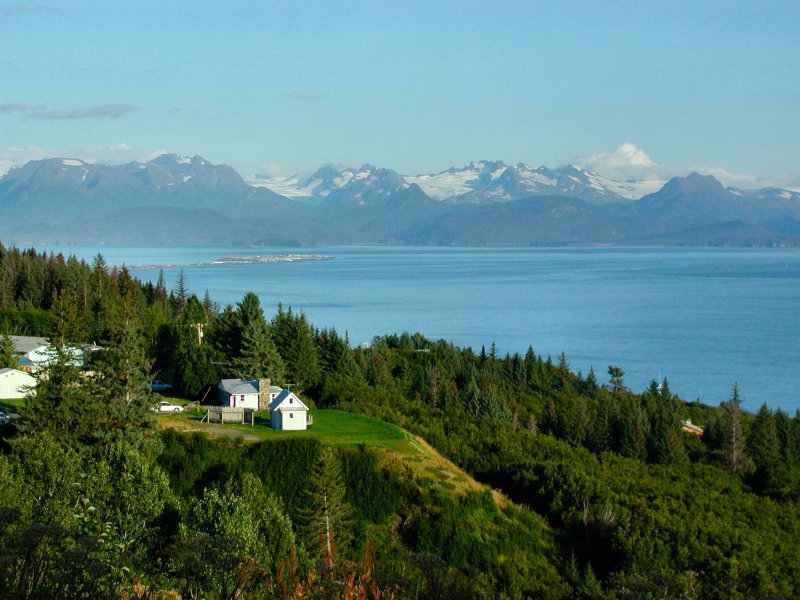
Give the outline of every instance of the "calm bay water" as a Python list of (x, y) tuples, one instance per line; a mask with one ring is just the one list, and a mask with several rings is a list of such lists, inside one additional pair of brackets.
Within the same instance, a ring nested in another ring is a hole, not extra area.
[[(534, 249), (338, 247), (313, 249), (205, 247), (38, 246), (89, 260), (100, 251), (109, 264), (148, 265), (163, 264), (182, 265), (188, 288), (202, 297), (206, 289), (218, 304), (237, 303), (248, 290), (258, 294), (269, 319), (279, 303), (304, 312), (315, 326), (347, 331), (354, 346), (381, 334), (418, 331), (430, 338), (443, 338), (478, 350), (495, 342), (501, 354), (521, 352), (531, 344), (537, 353), (555, 358), (564, 351), (572, 369), (586, 373), (592, 366), (602, 382), (611, 363), (624, 368), (628, 386), (639, 392), (660, 375), (668, 378), (671, 390), (685, 399), (696, 399), (715, 405), (728, 398), (736, 381), (746, 409), (755, 410), (762, 402), (794, 413), (800, 406), (798, 379), (800, 364), (800, 250), (596, 248)], [(290, 253), (324, 254), (336, 257), (330, 261), (190, 267), (228, 255), (278, 255)], [(168, 286), (175, 286), (181, 266), (163, 269)], [(140, 279), (156, 281), (159, 270), (132, 270)]]

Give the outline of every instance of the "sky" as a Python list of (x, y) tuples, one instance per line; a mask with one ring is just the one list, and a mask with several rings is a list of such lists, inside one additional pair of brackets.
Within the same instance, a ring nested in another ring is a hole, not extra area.
[(800, 3), (796, 1), (615, 0), (505, 1), (235, 1), (23, 1), (0, 1), (0, 173), (29, 160), (57, 156), (114, 164), (150, 159), (166, 151), (231, 165), (245, 177), (311, 172), (323, 164), (356, 165), (368, 163), (409, 175), (433, 173), (483, 159), (550, 167), (574, 163), (617, 178), (664, 177), (696, 170), (716, 175), (729, 185), (800, 187)]

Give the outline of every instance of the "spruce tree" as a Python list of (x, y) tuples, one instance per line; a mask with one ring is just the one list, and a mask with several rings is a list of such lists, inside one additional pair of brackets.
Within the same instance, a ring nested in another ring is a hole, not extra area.
[(282, 359), (276, 348), (265, 322), (254, 320), (245, 327), (242, 336), (242, 344), (240, 353), (233, 361), (234, 369), (240, 379), (255, 380), (268, 377), (274, 381), (283, 381), (285, 377), (285, 367)]
[(610, 365), (608, 368), (609, 382), (612, 392), (619, 394), (626, 390), (624, 383), (624, 370), (618, 366)]
[(764, 403), (756, 415), (746, 439), (746, 448), (748, 455), (751, 459), (754, 469), (751, 480), (755, 488), (760, 491), (765, 491), (772, 487), (776, 479), (775, 475), (782, 467), (780, 443), (775, 420), (768, 406)]
[(8, 334), (4, 333), (0, 336), (0, 369), (5, 368), (17, 369), (19, 365), (19, 361), (15, 352), (13, 342), (11, 338)]
[(722, 404), (723, 414), (723, 440), (722, 445), (724, 466), (734, 474), (742, 476), (750, 472), (752, 466), (745, 448), (746, 442), (743, 427), (738, 386), (734, 383), (731, 400)]
[(95, 352), (95, 369), (100, 382), (93, 392), (101, 399), (97, 430), (94, 437), (98, 440), (108, 443), (119, 441), (133, 447), (149, 458), (153, 458), (160, 447), (152, 408), (156, 402), (148, 387), (148, 381), (153, 361), (147, 358), (141, 333), (133, 319), (128, 317), (114, 324), (112, 333), (102, 349)]
[(52, 355), (43, 368), (36, 373), (37, 385), (29, 394), (21, 411), (24, 420), (21, 427), (24, 432), (48, 431), (63, 443), (78, 448), (92, 440), (97, 430), (98, 420), (102, 402), (87, 379), (83, 377), (75, 363), (73, 354), (61, 344), (53, 344)]
[(328, 447), (322, 450), (309, 479), (301, 513), (301, 524), (307, 549), (325, 560), (328, 565), (332, 565), (339, 549), (346, 548), (349, 543), (352, 518), (351, 508), (345, 499), (346, 490), (341, 470), (341, 464), (333, 449)]

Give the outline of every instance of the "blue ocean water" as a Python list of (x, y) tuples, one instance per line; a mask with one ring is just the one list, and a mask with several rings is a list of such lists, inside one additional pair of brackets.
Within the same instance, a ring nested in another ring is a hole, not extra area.
[[(174, 286), (182, 267), (188, 288), (202, 297), (207, 289), (216, 303), (235, 304), (248, 290), (258, 294), (269, 319), (279, 302), (304, 312), (314, 325), (347, 332), (353, 346), (370, 340), (374, 335), (418, 331), (430, 338), (443, 338), (478, 350), (495, 342), (501, 354), (525, 351), (530, 344), (542, 356), (565, 354), (572, 369), (586, 373), (592, 366), (600, 380), (605, 382), (609, 364), (624, 368), (626, 385), (641, 392), (653, 378), (667, 377), (671, 390), (687, 400), (697, 399), (715, 405), (729, 397), (736, 382), (745, 407), (753, 411), (762, 403), (794, 413), (800, 406), (797, 378), (800, 368), (800, 249), (526, 248), (337, 247), (305, 249), (287, 248), (238, 249), (233, 247), (41, 246), (41, 250), (55, 250), (89, 259), (101, 251), (109, 264), (145, 265), (170, 264), (164, 271), (167, 284)], [(326, 254), (334, 260), (241, 265), (195, 266), (228, 255), (278, 255), (292, 253)], [(159, 270), (133, 270), (138, 278), (156, 281)]]

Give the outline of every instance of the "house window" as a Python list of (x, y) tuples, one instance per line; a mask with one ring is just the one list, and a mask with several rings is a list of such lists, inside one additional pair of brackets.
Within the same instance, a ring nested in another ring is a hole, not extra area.
[(293, 403), (293, 399), (290, 395), (289, 401), (290, 399), (290, 403)]
[(293, 418), (294, 414), (293, 416), (293, 413), (290, 412), (289, 415), (290, 418)]

